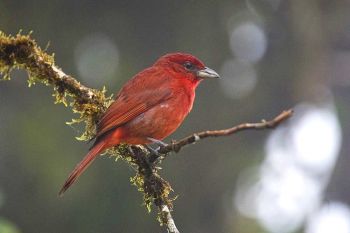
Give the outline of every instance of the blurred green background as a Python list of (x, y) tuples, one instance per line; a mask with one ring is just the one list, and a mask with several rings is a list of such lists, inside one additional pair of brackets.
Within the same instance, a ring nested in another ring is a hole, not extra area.
[[(203, 82), (198, 89), (194, 109), (179, 130), (165, 141), (176, 139), (200, 130), (225, 128), (242, 122), (269, 119), (285, 108), (295, 107), (295, 118), (275, 131), (243, 132), (229, 137), (204, 140), (169, 157), (164, 163), (162, 174), (172, 185), (176, 196), (174, 217), (180, 232), (203, 233), (299, 232), (314, 233), (350, 233), (350, 187), (349, 183), (350, 107), (350, 1), (344, 0), (271, 0), (171, 1), (167, 0), (129, 1), (34, 1), (0, 0), (0, 30), (15, 35), (21, 28), (24, 33), (34, 30), (33, 36), (44, 49), (49, 42), (48, 51), (55, 53), (56, 63), (67, 73), (72, 75), (88, 86), (95, 88), (107, 87), (109, 94), (115, 93), (133, 75), (151, 64), (160, 56), (168, 52), (181, 51), (194, 54), (222, 75), (222, 79)], [(148, 214), (142, 203), (141, 195), (129, 184), (129, 177), (135, 173), (124, 163), (104, 156), (97, 160), (62, 199), (57, 194), (65, 178), (87, 151), (90, 146), (74, 139), (82, 132), (78, 126), (70, 127), (64, 124), (74, 117), (69, 108), (53, 104), (52, 90), (40, 84), (28, 89), (25, 71), (15, 71), (10, 82), (0, 82), (0, 233), (40, 233), (47, 232), (102, 233), (125, 232), (165, 232), (156, 222), (154, 213)]]

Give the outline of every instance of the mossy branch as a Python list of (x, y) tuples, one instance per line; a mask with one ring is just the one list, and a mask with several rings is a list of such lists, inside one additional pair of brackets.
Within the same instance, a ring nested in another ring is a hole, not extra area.
[[(23, 35), (19, 33), (15, 36), (9, 36), (0, 31), (0, 74), (3, 80), (10, 79), (11, 71), (15, 69), (22, 69), (27, 71), (29, 86), (38, 82), (47, 85), (52, 86), (54, 90), (55, 103), (62, 103), (66, 106), (70, 106), (74, 113), (80, 114), (79, 119), (73, 119), (71, 123), (84, 122), (86, 130), (83, 135), (78, 139), (85, 140), (93, 138), (95, 134), (95, 127), (98, 119), (112, 102), (112, 98), (105, 96), (106, 89), (98, 90), (89, 88), (83, 85), (71, 76), (66, 74), (55, 64), (53, 55), (48, 54), (40, 48), (30, 35)], [(206, 131), (193, 134), (181, 140), (172, 142), (170, 145), (160, 148), (160, 154), (150, 154), (148, 150), (142, 146), (134, 146), (122, 145), (110, 149), (106, 152), (123, 159), (136, 170), (136, 175), (131, 178), (131, 183), (137, 186), (139, 191), (143, 193), (145, 205), (149, 211), (153, 202), (158, 208), (158, 218), (161, 225), (165, 225), (168, 231), (172, 233), (177, 233), (179, 232), (172, 217), (171, 212), (173, 207), (172, 203), (173, 199), (169, 198), (169, 194), (173, 191), (169, 183), (159, 175), (160, 164), (167, 154), (173, 151), (178, 152), (183, 146), (191, 144), (201, 139), (209, 137), (227, 136), (242, 130), (251, 129), (262, 129), (273, 128), (288, 119), (292, 114), (292, 110), (288, 110), (283, 112), (271, 121), (263, 121), (259, 123), (244, 123), (231, 128), (222, 130)]]
[(111, 97), (106, 97), (104, 89), (100, 91), (86, 87), (69, 75), (65, 74), (54, 62), (54, 56), (50, 55), (43, 51), (29, 35), (24, 35), (18, 34), (15, 36), (8, 36), (0, 31), (0, 72), (3, 80), (10, 79), (10, 74), (13, 69), (22, 69), (27, 71), (28, 75), (28, 82), (30, 86), (38, 82), (53, 86), (54, 90), (55, 103), (62, 103), (66, 105), (71, 105), (73, 112), (80, 114), (80, 118), (72, 120), (75, 122), (80, 122), (84, 121), (86, 124), (86, 131), (81, 139), (89, 139), (94, 135), (95, 123), (100, 114), (104, 112), (111, 102)]

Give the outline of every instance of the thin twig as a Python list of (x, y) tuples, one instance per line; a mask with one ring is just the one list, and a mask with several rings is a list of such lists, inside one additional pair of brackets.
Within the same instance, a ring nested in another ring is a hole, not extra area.
[[(276, 127), (283, 122), (292, 116), (294, 110), (290, 109), (282, 112), (273, 119), (269, 121), (263, 120), (257, 123), (243, 123), (233, 127), (226, 129), (220, 130), (204, 131), (195, 133), (180, 140), (174, 141), (168, 145), (159, 149), (159, 154), (164, 155), (168, 153), (173, 151), (175, 152), (179, 152), (181, 148), (187, 145), (193, 144), (205, 138), (212, 137), (226, 136), (231, 135), (240, 131), (251, 129), (258, 130), (267, 129), (271, 129)], [(158, 154), (150, 158), (150, 162), (154, 162), (159, 156)]]

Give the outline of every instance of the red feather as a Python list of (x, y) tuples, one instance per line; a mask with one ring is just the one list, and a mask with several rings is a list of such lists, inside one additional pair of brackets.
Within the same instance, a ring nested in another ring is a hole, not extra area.
[(151, 142), (148, 138), (152, 138), (160, 140), (168, 136), (177, 129), (191, 110), (195, 96), (195, 89), (202, 79), (196, 76), (196, 72), (186, 69), (183, 65), (189, 63), (198, 70), (205, 69), (204, 64), (192, 55), (186, 54), (177, 53), (166, 55), (162, 57), (152, 66), (139, 73), (126, 83), (117, 96), (115, 101), (107, 110), (98, 123), (95, 143), (89, 152), (81, 162), (75, 168), (68, 178), (60, 192), (60, 196), (71, 186), (96, 157), (106, 149), (121, 143), (134, 144), (147, 144)]

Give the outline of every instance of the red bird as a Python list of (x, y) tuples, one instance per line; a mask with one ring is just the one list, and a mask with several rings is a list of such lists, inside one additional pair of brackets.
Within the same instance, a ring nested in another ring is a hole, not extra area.
[(88, 153), (84, 158), (75, 168), (66, 181), (59, 193), (61, 195), (69, 188), (96, 157), (107, 149), (122, 143), (131, 144), (141, 144), (146, 145), (165, 138), (176, 130), (181, 124), (192, 108), (195, 96), (195, 89), (202, 80), (208, 78), (219, 78), (219, 75), (213, 70), (204, 66), (200, 60), (190, 54), (178, 53), (172, 53), (163, 56), (157, 60), (155, 64), (137, 74), (122, 87), (115, 100), (101, 118), (97, 125), (96, 141)]

